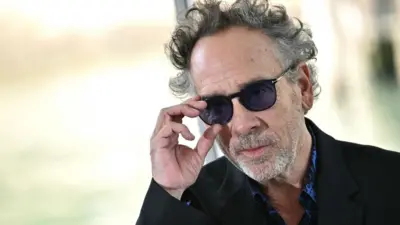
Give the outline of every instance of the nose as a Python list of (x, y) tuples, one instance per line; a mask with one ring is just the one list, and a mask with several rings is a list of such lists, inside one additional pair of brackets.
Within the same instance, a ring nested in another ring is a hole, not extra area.
[(233, 102), (233, 115), (232, 119), (228, 125), (229, 127), (230, 125), (231, 132), (233, 137), (237, 136), (236, 137), (250, 133), (250, 132), (255, 130), (261, 126), (261, 122), (259, 118), (256, 116), (256, 112), (253, 112), (246, 109), (237, 99), (233, 99), (232, 104)]

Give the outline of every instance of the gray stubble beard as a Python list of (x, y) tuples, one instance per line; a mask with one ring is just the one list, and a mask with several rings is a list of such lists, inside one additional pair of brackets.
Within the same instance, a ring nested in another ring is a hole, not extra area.
[[(284, 178), (294, 163), (296, 156), (296, 147), (298, 141), (291, 140), (293, 149), (284, 149), (274, 150), (274, 152), (264, 155), (254, 161), (241, 161), (235, 160), (228, 146), (223, 145), (223, 144), (219, 137), (217, 137), (217, 142), (220, 148), (223, 152), (227, 159), (238, 169), (244, 173), (251, 178), (262, 184), (265, 184), (272, 179), (284, 179)], [(247, 140), (255, 140), (255, 138), (250, 138)], [(263, 164), (264, 166), (259, 165)], [(248, 164), (251, 163), (251, 165)]]

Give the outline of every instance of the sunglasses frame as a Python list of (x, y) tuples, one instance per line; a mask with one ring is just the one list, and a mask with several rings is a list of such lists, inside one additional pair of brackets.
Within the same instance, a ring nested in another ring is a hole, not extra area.
[[(263, 111), (270, 108), (271, 107), (276, 103), (276, 88), (275, 84), (280, 80), (281, 80), (283, 76), (287, 74), (291, 69), (292, 71), (295, 67), (296, 69), (297, 64), (292, 64), (280, 73), (278, 74), (276, 78), (272, 79), (265, 79), (256, 81), (249, 84), (242, 88), (241, 89), (241, 90), (237, 92), (227, 96), (223, 95), (216, 95), (209, 97), (202, 97), (200, 98), (204, 101), (217, 97), (222, 97), (227, 100), (232, 108), (233, 108), (233, 105), (232, 100), (235, 98), (239, 98), (239, 102), (247, 109), (254, 112)], [(274, 88), (275, 94), (275, 98), (274, 102), (271, 106), (264, 109), (258, 110), (251, 110), (249, 106), (246, 103), (242, 102), (240, 96), (249, 85), (253, 85), (259, 83), (264, 83), (267, 82), (272, 84), (270, 85)], [(231, 116), (230, 114), (227, 121), (229, 122), (232, 119), (234, 111), (232, 109)], [(201, 120), (205, 123), (209, 125), (213, 125), (211, 124), (210, 124), (205, 121), (200, 117)]]

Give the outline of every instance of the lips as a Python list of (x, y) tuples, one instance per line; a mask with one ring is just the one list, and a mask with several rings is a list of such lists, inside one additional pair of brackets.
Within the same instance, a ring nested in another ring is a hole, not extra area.
[(266, 146), (262, 146), (258, 147), (249, 149), (246, 149), (239, 151), (239, 154), (242, 154), (248, 157), (258, 157), (262, 155), (264, 153), (265, 149)]

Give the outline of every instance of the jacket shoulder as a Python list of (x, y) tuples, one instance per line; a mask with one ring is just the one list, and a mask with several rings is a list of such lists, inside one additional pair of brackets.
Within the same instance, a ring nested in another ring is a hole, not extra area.
[(363, 165), (368, 163), (368, 164), (376, 166), (379, 165), (387, 165), (384, 167), (391, 166), (395, 166), (400, 168), (400, 153), (395, 151), (385, 149), (374, 146), (357, 144), (343, 141), (338, 141), (343, 150), (343, 154), (347, 162), (351, 164), (354, 163)]
[(344, 158), (351, 174), (359, 189), (358, 197), (365, 205), (369, 212), (368, 216), (371, 218), (376, 218), (377, 221), (381, 221), (382, 215), (386, 215), (389, 218), (397, 218), (398, 204), (400, 200), (400, 196), (399, 192), (400, 188), (400, 181), (398, 178), (398, 171), (400, 171), (400, 153), (372, 146), (355, 144), (345, 142), (341, 142)]
[(340, 145), (341, 145), (345, 162), (351, 172), (359, 185), (371, 190), (376, 189), (376, 191), (382, 188), (388, 190), (394, 188), (398, 190), (400, 189), (400, 181), (398, 178), (398, 171), (400, 171), (400, 153), (377, 147), (368, 145), (363, 145), (340, 141)]

